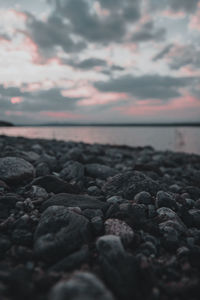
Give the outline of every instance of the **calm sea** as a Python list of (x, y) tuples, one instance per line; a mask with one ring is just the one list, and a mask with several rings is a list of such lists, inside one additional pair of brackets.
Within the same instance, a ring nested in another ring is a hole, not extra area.
[(3, 134), (13, 136), (22, 136), (30, 138), (36, 138), (55, 139), (69, 141), (80, 141), (88, 143), (97, 143), (121, 145), (138, 146), (144, 146), (149, 145), (158, 150), (169, 150), (200, 154), (200, 127), (105, 127), (91, 127), (86, 127), (9, 127), (11, 128), (0, 127), (0, 134)]

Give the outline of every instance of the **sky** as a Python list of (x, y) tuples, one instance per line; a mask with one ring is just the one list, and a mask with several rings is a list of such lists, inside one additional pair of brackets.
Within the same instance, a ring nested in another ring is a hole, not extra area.
[(57, 122), (80, 123), (99, 123), (190, 122), (200, 121), (200, 0), (57, 0), (39, 0), (35, 1), (21, 0), (0, 0), (0, 120), (5, 120), (20, 124), (35, 124)]

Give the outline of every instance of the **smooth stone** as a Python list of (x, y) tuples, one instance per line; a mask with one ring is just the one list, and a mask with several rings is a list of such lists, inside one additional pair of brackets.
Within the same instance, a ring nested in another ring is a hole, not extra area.
[(130, 244), (132, 241), (134, 237), (134, 233), (131, 227), (124, 222), (124, 221), (117, 219), (107, 219), (104, 224), (105, 226), (105, 233), (108, 235), (114, 235), (119, 236), (124, 243), (125, 244)]
[(114, 300), (114, 299), (111, 293), (100, 280), (94, 274), (87, 272), (79, 272), (74, 274), (72, 278), (71, 278), (67, 281), (62, 281), (57, 283), (53, 288), (50, 295), (50, 300), (106, 300)]
[(118, 196), (111, 196), (113, 197), (109, 197), (106, 201), (107, 203), (112, 204), (119, 203), (123, 202), (123, 201), (122, 197)]
[(176, 211), (177, 210), (177, 206), (176, 201), (171, 197), (173, 196), (163, 191), (158, 191), (157, 196), (156, 194), (156, 199), (155, 203), (157, 208), (166, 207), (171, 208), (171, 209)]
[(199, 228), (200, 230), (200, 209), (193, 208), (195, 209), (190, 209), (188, 212), (189, 214), (192, 218), (193, 222), (193, 226)]
[(86, 195), (78, 195), (65, 193), (61, 193), (51, 197), (51, 198), (43, 203), (41, 207), (41, 210), (43, 210), (50, 206), (55, 205), (59, 206), (72, 207), (80, 207), (82, 210), (90, 208), (91, 209), (100, 209), (104, 210), (107, 208), (107, 204), (106, 203), (101, 201), (94, 197)]
[(17, 202), (24, 200), (19, 196), (15, 194), (10, 193), (4, 196), (0, 196), (0, 219), (3, 218), (3, 219), (8, 217), (10, 213), (10, 210), (15, 208)]
[(86, 164), (85, 167), (86, 175), (90, 177), (102, 179), (107, 179), (109, 177), (114, 176), (117, 172), (116, 170), (112, 168), (105, 165), (97, 164), (98, 163), (94, 163), (92, 164)]
[(143, 204), (148, 205), (152, 204), (152, 201), (151, 194), (145, 191), (143, 191), (135, 195), (134, 200), (135, 203), (139, 204)]
[(0, 158), (0, 179), (6, 182), (6, 183), (21, 184), (25, 181), (29, 181), (32, 180), (35, 174), (35, 170), (31, 163), (28, 162), (21, 158), (15, 157), (6, 157), (4, 158)]
[(138, 294), (138, 267), (135, 258), (131, 255), (126, 252), (122, 244), (121, 240), (118, 236), (110, 235), (106, 235), (99, 238), (96, 243), (97, 250), (99, 254), (99, 262), (106, 282), (116, 296), (117, 298), (127, 300), (133, 299), (133, 295), (137, 300)]
[(45, 210), (41, 216), (40, 220), (36, 229), (34, 239), (34, 250), (37, 256), (45, 260), (55, 262), (67, 255), (80, 248), (83, 244), (88, 242), (90, 238), (90, 234), (89, 221), (83, 216), (68, 210), (66, 207), (60, 206), (51, 206)]
[(108, 179), (106, 183), (104, 185), (102, 189), (105, 194), (109, 196), (113, 196), (115, 195), (124, 197), (125, 199), (132, 200), (136, 194), (145, 190), (145, 191), (151, 193), (149, 194), (154, 195), (158, 192), (159, 187), (158, 183), (142, 173), (137, 171), (127, 171), (129, 172), (120, 173)]
[(53, 271), (58, 272), (63, 271), (70, 272), (81, 266), (81, 264), (86, 263), (88, 263), (89, 257), (89, 251), (88, 246), (83, 246), (81, 249), (69, 255), (51, 267), (50, 267), (49, 271)]
[(47, 176), (40, 177), (35, 179), (32, 183), (32, 185), (37, 185), (44, 188), (48, 193), (52, 192), (56, 194), (67, 192), (65, 193), (77, 193), (79, 189), (61, 179), (56, 176), (50, 175), (45, 175)]
[(76, 161), (70, 161), (66, 163), (60, 173), (60, 177), (67, 181), (74, 180), (77, 182), (77, 181), (81, 180), (84, 176), (84, 166), (80, 163)]

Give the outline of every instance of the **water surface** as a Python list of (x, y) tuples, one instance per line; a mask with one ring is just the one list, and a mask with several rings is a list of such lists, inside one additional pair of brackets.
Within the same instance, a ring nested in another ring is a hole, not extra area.
[(69, 141), (80, 141), (88, 143), (96, 143), (120, 145), (139, 146), (145, 146), (149, 145), (158, 150), (169, 150), (200, 154), (200, 127), (131, 127), (96, 127), (92, 126), (82, 127), (67, 126), (65, 127), (0, 127), (0, 134), (3, 134), (13, 136), (22, 136), (30, 138), (38, 138), (53, 139)]

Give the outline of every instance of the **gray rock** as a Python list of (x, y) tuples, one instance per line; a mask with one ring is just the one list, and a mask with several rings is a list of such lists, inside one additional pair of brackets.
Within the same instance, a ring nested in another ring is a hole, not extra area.
[(107, 219), (105, 222), (105, 233), (108, 235), (114, 235), (119, 236), (124, 243), (124, 244), (128, 244), (131, 243), (134, 237), (134, 233), (131, 227), (124, 222), (124, 221), (117, 219)]
[(29, 181), (33, 178), (35, 174), (35, 170), (33, 166), (28, 162), (21, 158), (13, 157), (6, 157), (4, 158), (0, 158), (0, 179), (8, 183), (12, 183), (17, 184), (23, 183), (25, 181)]
[(128, 172), (120, 173), (108, 179), (106, 183), (104, 185), (102, 189), (105, 194), (106, 192), (106, 195), (111, 196), (116, 195), (124, 197), (126, 199), (132, 200), (137, 193), (144, 191), (148, 192), (152, 195), (156, 194), (159, 188), (159, 186), (157, 182), (146, 176), (142, 173), (137, 171), (132, 171), (134, 172)]
[(106, 287), (104, 285), (94, 274), (87, 272), (80, 272), (75, 274), (72, 278), (67, 281), (62, 281), (56, 284), (53, 288), (50, 295), (50, 300), (104, 300), (114, 300), (114, 299), (110, 291), (108, 291)]
[(193, 225), (193, 226), (199, 228), (200, 230), (200, 209), (193, 208), (195, 209), (190, 209), (188, 212), (191, 217), (192, 217)]
[(81, 264), (84, 264), (88, 262), (89, 258), (89, 251), (88, 246), (83, 246), (81, 249), (71, 254), (64, 258), (63, 259), (52, 266), (51, 266), (49, 270), (52, 271), (60, 272), (61, 271), (70, 272), (81, 266)]
[(166, 207), (171, 208), (173, 210), (177, 210), (177, 206), (176, 202), (173, 198), (172, 195), (163, 191), (158, 191), (157, 195), (156, 196), (156, 206), (157, 208)]
[(63, 257), (67, 255), (80, 248), (82, 244), (86, 243), (90, 237), (90, 232), (89, 223), (87, 219), (83, 216), (70, 211), (66, 207), (58, 206), (51, 206), (44, 211), (41, 217), (38, 225), (35, 232), (34, 241), (34, 250), (37, 256), (44, 259), (48, 261), (57, 261)]
[(107, 204), (97, 199), (97, 198), (86, 195), (78, 195), (65, 193), (61, 193), (51, 197), (49, 200), (45, 201), (42, 205), (41, 210), (43, 210), (50, 206), (57, 205), (57, 206), (74, 207), (79, 207), (82, 209), (88, 209), (86, 208), (95, 209), (103, 209), (103, 210), (107, 208)]
[(109, 177), (114, 176), (117, 172), (116, 170), (105, 165), (98, 164), (96, 163), (92, 163), (94, 164), (89, 164), (85, 165), (86, 175), (88, 175), (90, 177), (98, 178), (103, 179), (107, 179)]
[(135, 195), (134, 199), (135, 203), (139, 204), (143, 204), (148, 205), (152, 204), (152, 201), (151, 194), (145, 191), (143, 191)]
[(106, 202), (110, 204), (121, 203), (123, 201), (122, 197), (118, 196), (111, 196), (113, 197), (109, 197), (106, 201), (108, 201)]
[(103, 217), (97, 216), (91, 219), (91, 224), (94, 235), (99, 235), (103, 233), (104, 229), (104, 224), (102, 218)]
[(67, 192), (70, 193), (77, 193), (78, 191), (78, 189), (74, 186), (66, 182), (58, 177), (51, 175), (47, 175), (45, 176), (36, 178), (32, 183), (32, 185), (37, 185), (44, 188), (48, 193), (52, 192), (56, 194), (61, 193)]
[(112, 235), (108, 235), (101, 237), (97, 240), (96, 245), (99, 255), (99, 260), (102, 270), (105, 279), (108, 285), (116, 296), (120, 299), (129, 300), (133, 298), (137, 299), (138, 295), (138, 284), (137, 280), (138, 276), (138, 268), (135, 260), (133, 256), (126, 253), (119, 237)]
[(84, 176), (84, 166), (80, 163), (76, 161), (70, 161), (66, 163), (64, 167), (60, 173), (60, 177), (67, 181), (74, 180), (77, 182), (77, 181), (81, 180)]

